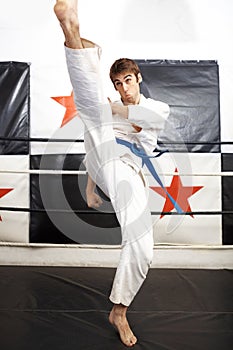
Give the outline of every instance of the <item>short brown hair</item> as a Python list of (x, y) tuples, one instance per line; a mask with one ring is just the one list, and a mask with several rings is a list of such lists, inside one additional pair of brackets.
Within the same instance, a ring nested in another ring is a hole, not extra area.
[(120, 58), (113, 63), (110, 69), (110, 73), (109, 73), (111, 81), (114, 83), (114, 77), (118, 74), (126, 71), (134, 74), (138, 80), (138, 75), (140, 72), (140, 70), (138, 66), (134, 60), (126, 58)]

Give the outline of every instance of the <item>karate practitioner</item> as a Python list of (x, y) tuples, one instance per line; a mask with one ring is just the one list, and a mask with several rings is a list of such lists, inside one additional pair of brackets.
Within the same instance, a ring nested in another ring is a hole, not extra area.
[(115, 276), (110, 297), (113, 306), (108, 319), (118, 330), (121, 340), (126, 346), (131, 347), (138, 341), (130, 327), (126, 317), (127, 310), (143, 283), (145, 279), (153, 257), (153, 231), (151, 215), (148, 206), (148, 187), (141, 168), (141, 159), (132, 152), (124, 145), (117, 143), (116, 139), (126, 141), (143, 149), (150, 156), (156, 147), (158, 133), (162, 129), (169, 114), (169, 106), (163, 102), (146, 99), (140, 92), (140, 84), (142, 77), (138, 67), (131, 59), (120, 59), (114, 62), (110, 70), (110, 77), (115, 88), (120, 93), (120, 101), (113, 102), (106, 98), (103, 93), (99, 60), (101, 52), (100, 47), (88, 40), (81, 38), (80, 33), (77, 6), (77, 0), (57, 0), (54, 7), (54, 11), (59, 21), (65, 37), (65, 51), (68, 71), (73, 89), (76, 107), (85, 126), (85, 133), (84, 138), (86, 154), (86, 167), (89, 175), (87, 184), (86, 193), (88, 206), (98, 208), (103, 201), (95, 191), (96, 183), (110, 199), (121, 227), (122, 237), (122, 247), (120, 259)]

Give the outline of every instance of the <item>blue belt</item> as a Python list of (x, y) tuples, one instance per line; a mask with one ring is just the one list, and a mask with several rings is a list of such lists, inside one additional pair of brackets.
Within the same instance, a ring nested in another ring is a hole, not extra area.
[(134, 142), (133, 144), (125, 140), (120, 139), (116, 138), (117, 143), (121, 144), (129, 148), (133, 154), (134, 154), (142, 159), (142, 166), (143, 168), (144, 164), (146, 165), (151, 174), (158, 183), (162, 188), (168, 197), (171, 201), (178, 213), (183, 213), (182, 209), (180, 207), (174, 199), (166, 189), (163, 184), (152, 163), (150, 159), (151, 158), (155, 158), (160, 156), (165, 152), (167, 152), (167, 150), (163, 151), (161, 151), (157, 154), (154, 156), (148, 156), (142, 148), (139, 148)]

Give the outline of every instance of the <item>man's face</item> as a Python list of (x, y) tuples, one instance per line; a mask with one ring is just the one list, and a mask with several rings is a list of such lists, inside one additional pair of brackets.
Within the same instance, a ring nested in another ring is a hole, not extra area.
[(113, 82), (116, 90), (118, 91), (121, 97), (123, 104), (127, 105), (132, 104), (138, 104), (140, 99), (140, 89), (139, 84), (141, 81), (141, 76), (139, 73), (138, 78), (133, 73), (129, 72), (124, 72), (116, 75)]

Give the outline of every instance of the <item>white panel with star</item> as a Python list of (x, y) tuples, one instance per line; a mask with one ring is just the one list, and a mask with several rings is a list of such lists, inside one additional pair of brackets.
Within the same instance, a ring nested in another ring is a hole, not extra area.
[(175, 153), (165, 153), (160, 157), (153, 160), (153, 164), (163, 183), (165, 191), (147, 171), (147, 177), (150, 186), (149, 195), (150, 207), (152, 212), (165, 212), (172, 213), (176, 211), (165, 190), (173, 197), (181, 210), (191, 214), (181, 215), (153, 215), (154, 231), (154, 239), (156, 244), (167, 244), (218, 245), (222, 244), (222, 232), (221, 215), (206, 215), (192, 214), (192, 212), (221, 212), (221, 176), (212, 176), (221, 172), (221, 155), (217, 153)]
[(32, 155), (47, 153), (59, 154), (70, 153), (83, 153), (84, 149), (83, 144), (76, 142), (74, 143), (52, 142), (51, 139), (83, 139), (83, 124), (76, 110), (73, 98), (72, 88), (67, 71), (65, 62), (59, 63), (54, 62), (53, 64), (48, 63), (46, 64), (33, 63), (31, 66), (31, 107), (30, 134), (31, 138), (38, 138), (49, 139), (49, 142), (38, 142), (32, 141), (30, 147)]
[[(1, 155), (0, 158), (0, 241), (9, 242), (15, 242), (28, 243), (29, 239), (29, 212), (25, 211), (23, 212), (16, 210), (24, 208), (27, 210), (29, 207), (29, 175), (28, 171), (29, 167), (29, 155)], [(1, 207), (10, 208), (16, 208), (11, 210), (1, 210)]]

